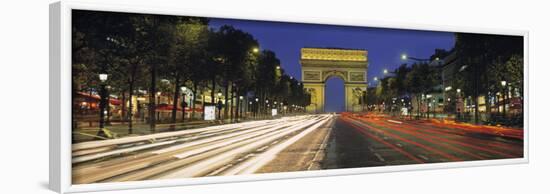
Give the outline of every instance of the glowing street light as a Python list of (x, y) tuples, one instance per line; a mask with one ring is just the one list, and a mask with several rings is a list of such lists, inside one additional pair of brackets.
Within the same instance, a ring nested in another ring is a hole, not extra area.
[(502, 86), (504, 91), (503, 92), (503, 116), (506, 117), (506, 108), (507, 102), (506, 102), (508, 94), (507, 89), (506, 91), (506, 86), (507, 82), (504, 80), (501, 81), (501, 86)]
[(408, 56), (407, 54), (402, 54), (401, 57), (402, 60), (412, 60), (420, 62), (428, 62), (431, 60), (429, 59), (423, 59), (415, 57)]
[(374, 81), (378, 81), (378, 77), (374, 77), (373, 79)]
[(459, 93), (461, 92), (461, 89), (456, 89), (456, 92)]
[(108, 74), (99, 74), (99, 78), (101, 82), (105, 82), (108, 78)]
[(105, 123), (105, 115), (107, 106), (109, 106), (108, 100), (108, 96), (105, 82), (106, 82), (108, 78), (108, 74), (103, 73), (98, 75), (101, 82), (100, 101), (100, 117), (99, 126), (101, 130), (98, 132), (98, 136), (105, 136), (103, 130)]
[(388, 70), (386, 69), (384, 69), (383, 72), (384, 74), (388, 74)]
[(282, 69), (281, 68), (280, 65), (277, 65), (276, 68), (278, 70)]
[(255, 53), (258, 53), (259, 52), (259, 48), (255, 47), (251, 50)]

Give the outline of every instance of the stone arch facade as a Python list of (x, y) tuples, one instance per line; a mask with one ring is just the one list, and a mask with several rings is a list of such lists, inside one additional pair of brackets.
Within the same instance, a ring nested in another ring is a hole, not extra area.
[(344, 81), (345, 95), (345, 111), (350, 112), (358, 112), (363, 110), (364, 104), (361, 99), (361, 95), (365, 95), (367, 87), (367, 79), (368, 59), (366, 50), (352, 49), (328, 48), (302, 48), (300, 61), (302, 72), (302, 82), (306, 90), (310, 92), (311, 96), (311, 104), (305, 108), (309, 113), (319, 113), (325, 111), (325, 95), (326, 81), (332, 77), (338, 77)]

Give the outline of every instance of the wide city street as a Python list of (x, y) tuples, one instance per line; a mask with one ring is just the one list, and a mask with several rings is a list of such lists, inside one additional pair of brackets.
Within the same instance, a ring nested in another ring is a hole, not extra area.
[(107, 140), (91, 141), (73, 144), (73, 184), (128, 181), (195, 177), (293, 171), (317, 170), (324, 169), (429, 163), (514, 158), (523, 157), (523, 130), (497, 127), (479, 126), (423, 120), (410, 120), (394, 118), (384, 115), (341, 113), (343, 114), (324, 114), (284, 117), (277, 119), (252, 121), (185, 130)]

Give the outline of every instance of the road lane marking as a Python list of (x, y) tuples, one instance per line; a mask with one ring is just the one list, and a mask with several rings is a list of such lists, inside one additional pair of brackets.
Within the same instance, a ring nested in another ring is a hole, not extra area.
[(214, 176), (227, 169), (233, 166), (233, 164), (229, 164), (224, 166), (223, 167), (218, 169), (207, 175), (208, 176)]
[(369, 151), (374, 152), (374, 149), (370, 146), (368, 147)]
[(373, 154), (382, 162), (385, 162), (384, 158), (382, 158), (380, 154), (376, 153)]
[(266, 146), (263, 147), (257, 150), (259, 152), (261, 152), (270, 147), (266, 145)]
[(423, 155), (419, 154), (418, 156), (427, 161), (429, 160), (429, 158)]
[(477, 153), (482, 156), (487, 158), (491, 158), (491, 156), (487, 154), (479, 152)]
[(404, 123), (403, 122), (394, 120), (386, 120), (389, 122), (400, 124)]

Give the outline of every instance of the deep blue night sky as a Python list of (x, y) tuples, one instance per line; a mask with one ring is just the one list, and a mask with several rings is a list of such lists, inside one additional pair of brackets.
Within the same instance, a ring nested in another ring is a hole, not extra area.
[[(454, 44), (454, 34), (449, 32), (439, 32), (408, 30), (395, 30), (389, 29), (309, 24), (270, 22), (242, 20), (218, 19), (211, 19), (210, 27), (217, 28), (223, 25), (231, 25), (251, 34), (259, 41), (261, 49), (267, 49), (275, 52), (287, 74), (301, 80), (301, 73), (299, 61), (301, 47), (336, 47), (343, 48), (364, 49), (368, 51), (369, 64), (368, 73), (368, 81), (373, 83), (373, 77), (383, 77), (383, 69), (392, 70), (405, 62), (400, 59), (402, 53), (419, 58), (428, 58), (438, 48), (450, 50)], [(335, 112), (341, 111), (344, 104), (343, 81), (339, 80), (329, 79), (327, 83), (326, 100), (326, 111)]]

